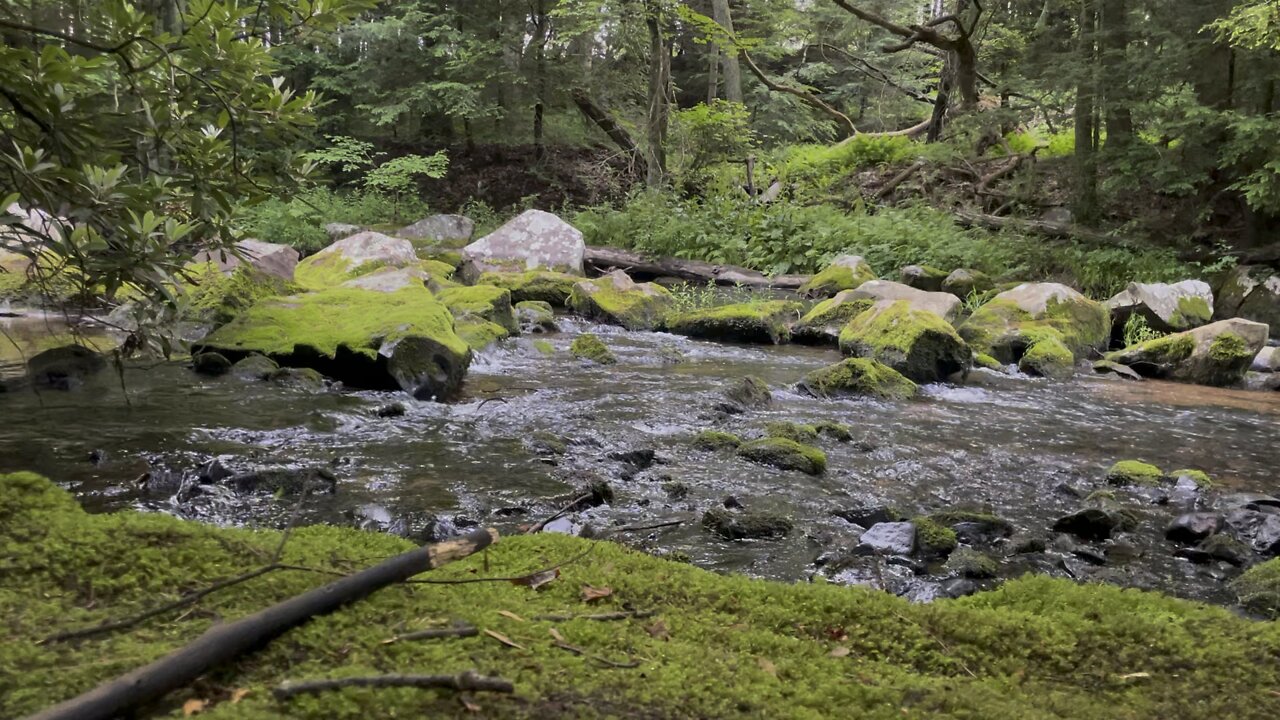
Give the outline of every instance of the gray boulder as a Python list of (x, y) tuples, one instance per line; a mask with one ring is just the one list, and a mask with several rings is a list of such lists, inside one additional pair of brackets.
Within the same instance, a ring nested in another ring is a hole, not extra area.
[(1256, 355), (1251, 364), (1250, 369), (1255, 372), (1264, 373), (1275, 373), (1280, 372), (1280, 347), (1269, 346), (1264, 348)]
[(916, 526), (910, 522), (882, 522), (874, 525), (862, 535), (859, 542), (862, 549), (879, 554), (910, 555), (914, 550), (915, 546)]
[(290, 246), (266, 242), (254, 239), (244, 239), (235, 244), (236, 253), (213, 251), (203, 251), (194, 258), (195, 263), (214, 263), (223, 274), (229, 275), (238, 267), (245, 265), (266, 274), (291, 282), (300, 259), (300, 253)]
[(329, 223), (324, 226), (324, 230), (329, 237), (330, 242), (335, 242), (365, 230), (362, 226), (344, 223)]
[[(1105, 361), (1127, 366), (1143, 376), (1196, 384), (1219, 386), (1235, 385), (1243, 379), (1251, 364), (1266, 342), (1268, 327), (1263, 324), (1237, 318), (1217, 322), (1198, 328), (1144, 342), (1106, 355)], [(1094, 366), (1104, 370), (1106, 366)]]
[(1187, 543), (1195, 543), (1219, 531), (1223, 527), (1224, 521), (1223, 517), (1215, 513), (1187, 513), (1176, 518), (1166, 530), (1166, 538), (1174, 542)]
[(908, 265), (900, 269), (900, 279), (903, 284), (926, 291), (935, 292), (941, 291), (944, 283), (949, 274), (945, 271), (926, 265)]
[(885, 280), (871, 280), (848, 292), (848, 297), (855, 299), (863, 298), (875, 301), (905, 301), (911, 309), (933, 313), (951, 323), (958, 319), (962, 306), (961, 300), (951, 293), (927, 291), (901, 283)]
[(539, 210), (528, 210), (489, 234), (462, 248), (463, 262), (459, 270), (462, 278), (472, 281), (484, 272), (517, 272), (535, 270), (548, 270), (583, 275), (585, 244), (581, 232), (555, 215)]
[(941, 288), (943, 292), (949, 293), (963, 299), (975, 294), (987, 292), (995, 286), (989, 276), (979, 271), (961, 268), (952, 271), (944, 280)]
[(1152, 328), (1163, 333), (1179, 332), (1204, 325), (1212, 319), (1214, 300), (1212, 291), (1207, 283), (1199, 280), (1185, 280), (1177, 283), (1130, 283), (1125, 290), (1110, 298), (1106, 304), (1111, 313), (1114, 328), (1121, 328), (1135, 314), (1143, 317)]
[(305, 288), (313, 290), (329, 289), (345, 281), (384, 267), (401, 268), (418, 266), (420, 261), (410, 241), (370, 231), (364, 231), (340, 240), (300, 262), (295, 270), (295, 280)]
[(414, 240), (426, 240), (448, 248), (461, 248), (470, 242), (476, 226), (471, 219), (461, 215), (451, 214), (437, 214), (420, 220), (399, 230), (395, 235)]
[(1280, 274), (1266, 267), (1245, 265), (1234, 268), (1219, 291), (1215, 317), (1220, 319), (1238, 317), (1268, 324), (1272, 332), (1280, 335)]

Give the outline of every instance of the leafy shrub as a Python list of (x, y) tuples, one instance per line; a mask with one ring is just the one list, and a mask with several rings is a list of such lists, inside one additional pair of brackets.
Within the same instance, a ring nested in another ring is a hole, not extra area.
[(717, 100), (709, 104), (701, 103), (690, 108), (677, 111), (671, 114), (670, 151), (681, 171), (695, 175), (713, 163), (734, 159), (739, 160), (750, 153), (756, 146), (756, 139), (749, 126), (750, 114), (744, 104)]
[[(395, 203), (392, 198), (375, 191), (337, 192), (327, 188), (315, 188), (289, 198), (274, 198), (259, 204), (240, 208), (238, 218), (239, 227), (249, 235), (265, 241), (290, 245), (306, 255), (325, 247), (330, 241), (323, 227), (329, 223), (346, 223), (358, 225), (379, 225), (391, 223), (395, 216)], [(399, 208), (402, 214), (409, 217), (422, 217), (430, 213), (425, 203), (413, 197), (400, 199)]]

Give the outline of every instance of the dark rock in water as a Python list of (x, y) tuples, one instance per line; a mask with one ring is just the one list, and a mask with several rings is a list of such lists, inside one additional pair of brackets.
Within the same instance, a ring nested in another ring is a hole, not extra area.
[(1264, 555), (1269, 556), (1280, 555), (1280, 515), (1268, 514), (1259, 526), (1254, 536), (1252, 544), (1255, 550)]
[(1181, 508), (1190, 508), (1195, 506), (1202, 497), (1202, 488), (1190, 477), (1185, 475), (1178, 478), (1174, 488), (1169, 492), (1168, 499), (1169, 504)]
[(1223, 516), (1213, 513), (1189, 513), (1177, 517), (1168, 527), (1165, 534), (1167, 539), (1175, 542), (1188, 544), (1197, 542), (1217, 532), (1222, 528), (1224, 521)]
[(207, 484), (217, 484), (235, 474), (224, 464), (220, 458), (213, 458), (199, 468), (197, 476), (198, 483)]
[(494, 510), (493, 514), (498, 517), (514, 517), (527, 515), (529, 511), (527, 508), (516, 506), (511, 506), (507, 507), (501, 507)]
[(1065, 532), (1087, 540), (1103, 540), (1111, 537), (1114, 531), (1121, 529), (1124, 524), (1123, 520), (1117, 513), (1099, 508), (1086, 508), (1058, 519), (1053, 526), (1054, 532)]
[(859, 548), (872, 553), (885, 554), (910, 555), (915, 548), (916, 526), (910, 522), (881, 522), (874, 525), (861, 536)]
[(1138, 546), (1133, 543), (1122, 540), (1113, 540), (1108, 542), (1105, 548), (1105, 555), (1108, 561), (1123, 564), (1140, 558), (1145, 554)]
[(277, 363), (262, 355), (254, 353), (247, 356), (232, 365), (231, 372), (233, 376), (243, 380), (266, 381), (278, 368)]
[(278, 468), (264, 469), (232, 476), (225, 481), (227, 485), (241, 492), (281, 492), (287, 495), (295, 495), (303, 492), (316, 493), (335, 493), (337, 478), (328, 467), (319, 466), (305, 468)]
[(717, 409), (730, 414), (739, 414), (750, 410), (768, 408), (772, 402), (772, 395), (766, 383), (761, 379), (755, 376), (744, 376), (724, 391), (725, 401), (717, 405)]
[(1240, 541), (1251, 545), (1256, 551), (1265, 555), (1273, 555), (1280, 554), (1280, 514), (1258, 510), (1240, 508), (1229, 512), (1225, 517), (1225, 531)]
[(906, 516), (893, 508), (885, 506), (869, 506), (859, 505), (853, 507), (838, 509), (833, 512), (835, 516), (859, 526), (869, 528), (879, 523), (894, 523), (907, 520)]
[(71, 390), (84, 384), (85, 380), (105, 369), (107, 364), (105, 358), (100, 354), (79, 345), (69, 345), (44, 351), (35, 355), (28, 361), (27, 378), (37, 386), (61, 390)]
[(1041, 553), (1045, 551), (1047, 546), (1044, 538), (1028, 536), (1011, 538), (1011, 551), (1015, 554), (1022, 554)]
[(322, 390), (325, 386), (325, 377), (318, 372), (310, 368), (281, 367), (270, 373), (267, 379), (271, 382), (289, 388), (304, 390)]
[(1069, 535), (1059, 535), (1049, 547), (1057, 552), (1066, 553), (1082, 560), (1092, 565), (1104, 565), (1108, 562), (1105, 553), (1101, 550), (1075, 542)]
[(1006, 520), (991, 513), (968, 510), (957, 509), (941, 511), (930, 515), (930, 519), (955, 531), (960, 542), (971, 545), (989, 545), (1000, 539), (1008, 537), (1013, 533), (1013, 526)]
[(95, 466), (100, 467), (108, 463), (108, 454), (105, 450), (95, 449), (89, 452), (88, 458), (89, 462)]
[(192, 357), (191, 369), (198, 374), (214, 377), (227, 374), (232, 369), (232, 363), (222, 354), (214, 352), (198, 353)]
[(614, 500), (614, 492), (612, 487), (604, 478), (594, 477), (589, 480), (578, 492), (579, 496), (589, 495), (589, 498), (583, 502), (587, 505), (593, 507), (605, 504), (612, 504)]
[(1212, 559), (1224, 561), (1235, 566), (1242, 566), (1248, 562), (1252, 554), (1250, 548), (1227, 534), (1220, 533), (1206, 537), (1195, 549), (1205, 553)]
[(946, 580), (941, 584), (940, 593), (945, 597), (954, 599), (974, 594), (980, 589), (978, 585), (970, 579), (963, 577), (959, 577)]
[(626, 450), (611, 452), (608, 456), (610, 459), (618, 461), (631, 466), (638, 470), (643, 470), (649, 468), (654, 464), (656, 453), (654, 449), (650, 447), (640, 447)]
[(722, 505), (727, 509), (741, 509), (744, 507), (740, 500), (736, 496), (730, 495), (722, 498)]
[(533, 453), (540, 455), (564, 455), (568, 449), (567, 442), (564, 438), (545, 431), (536, 431), (526, 439), (526, 444)]
[(402, 403), (396, 402), (380, 406), (374, 410), (374, 414), (380, 418), (394, 418), (404, 416), (407, 412), (407, 407)]
[(1229, 509), (1241, 508), (1258, 511), (1264, 511), (1268, 509), (1280, 510), (1280, 499), (1273, 496), (1259, 493), (1241, 493), (1226, 494), (1219, 500), (1218, 506)]
[(701, 521), (702, 526), (709, 531), (727, 540), (780, 538), (789, 534), (793, 528), (793, 523), (789, 518), (777, 514), (762, 512), (734, 512), (721, 508), (712, 508), (705, 512)]

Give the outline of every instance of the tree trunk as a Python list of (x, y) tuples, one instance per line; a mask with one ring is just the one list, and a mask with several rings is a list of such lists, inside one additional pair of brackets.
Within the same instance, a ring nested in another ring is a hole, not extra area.
[(546, 0), (537, 0), (535, 20), (535, 73), (536, 95), (533, 129), (535, 150), (535, 159), (542, 160), (545, 155), (544, 126), (544, 115), (548, 88), (546, 54), (546, 48), (550, 33), (550, 19), (546, 11)]
[[(732, 102), (743, 103), (742, 77), (738, 54), (734, 52), (721, 53), (723, 61), (723, 74), (726, 99)], [(730, 34), (735, 33), (729, 4), (729, 0), (712, 0), (713, 15), (716, 22)]]
[(951, 82), (949, 69), (945, 66), (941, 73), (935, 101), (931, 115), (930, 124), (926, 137), (926, 143), (934, 143), (940, 140), (943, 132), (946, 114), (948, 107), (951, 89)]
[(646, 21), (649, 37), (649, 70), (647, 136), (648, 143), (647, 176), (646, 181), (649, 186), (656, 187), (662, 183), (666, 173), (665, 147), (669, 118), (669, 58), (660, 20), (660, 9), (653, 0), (646, 0)]
[(715, 43), (709, 43), (709, 57), (708, 78), (706, 102), (709, 104), (713, 103), (718, 97), (718, 84), (719, 80), (718, 73), (719, 65), (721, 61), (719, 55), (719, 48)]
[(1080, 0), (1079, 33), (1077, 40), (1077, 57), (1080, 75), (1077, 85), (1077, 94), (1074, 108), (1075, 180), (1073, 210), (1076, 222), (1090, 226), (1096, 219), (1098, 214), (1096, 147), (1094, 143), (1095, 134), (1096, 60), (1095, 36), (1096, 24), (1096, 3), (1100, 0)]
[(609, 112), (596, 104), (586, 90), (580, 88), (576, 88), (570, 92), (572, 99), (586, 117), (596, 124), (621, 149), (628, 154), (633, 164), (638, 170), (641, 175), (647, 175), (646, 161), (642, 153), (626, 130), (619, 125)]
[(1130, 145), (1134, 135), (1134, 125), (1130, 109), (1131, 99), (1127, 90), (1131, 78), (1126, 61), (1127, 49), (1130, 41), (1128, 23), (1128, 0), (1101, 0), (1101, 55), (1102, 103), (1105, 109), (1105, 119), (1107, 135), (1106, 144), (1111, 149), (1120, 150)]

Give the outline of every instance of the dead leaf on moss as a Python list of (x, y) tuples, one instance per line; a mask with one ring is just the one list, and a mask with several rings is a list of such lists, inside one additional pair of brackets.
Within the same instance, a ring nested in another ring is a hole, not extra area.
[(504, 610), (501, 610), (496, 612), (500, 615), (518, 622), (527, 622), (523, 618), (516, 614), (512, 612)]
[(238, 688), (232, 692), (229, 702), (232, 704), (237, 704), (246, 696), (250, 693), (250, 689), (246, 688)]
[(776, 666), (769, 660), (762, 657), (758, 657), (757, 662), (760, 669), (776, 678), (778, 674)]
[(583, 601), (589, 603), (611, 596), (613, 593), (612, 589), (608, 587), (595, 587), (588, 585), (583, 585), (582, 590), (582, 595)]
[(209, 703), (207, 700), (192, 698), (183, 703), (182, 709), (183, 717), (190, 717), (201, 713)]
[(549, 633), (553, 638), (555, 640), (562, 643), (566, 642), (564, 637), (560, 634), (557, 629), (553, 627), (549, 629)]
[(848, 656), (851, 652), (850, 648), (843, 646), (838, 646), (829, 653), (830, 657), (839, 658)]
[(550, 570), (534, 573), (530, 575), (512, 580), (512, 584), (525, 586), (536, 590), (555, 580), (561, 575), (558, 567)]
[(481, 711), (481, 706), (474, 702), (470, 695), (466, 693), (460, 693), (457, 697), (466, 711), (473, 713), (477, 713)]
[(669, 632), (664, 622), (660, 619), (652, 624), (644, 627), (645, 631), (653, 638), (663, 640), (670, 640)]
[(512, 648), (524, 650), (525, 648), (521, 645), (515, 642), (505, 635), (495, 631), (485, 629), (484, 633), (497, 640), (501, 643)]

